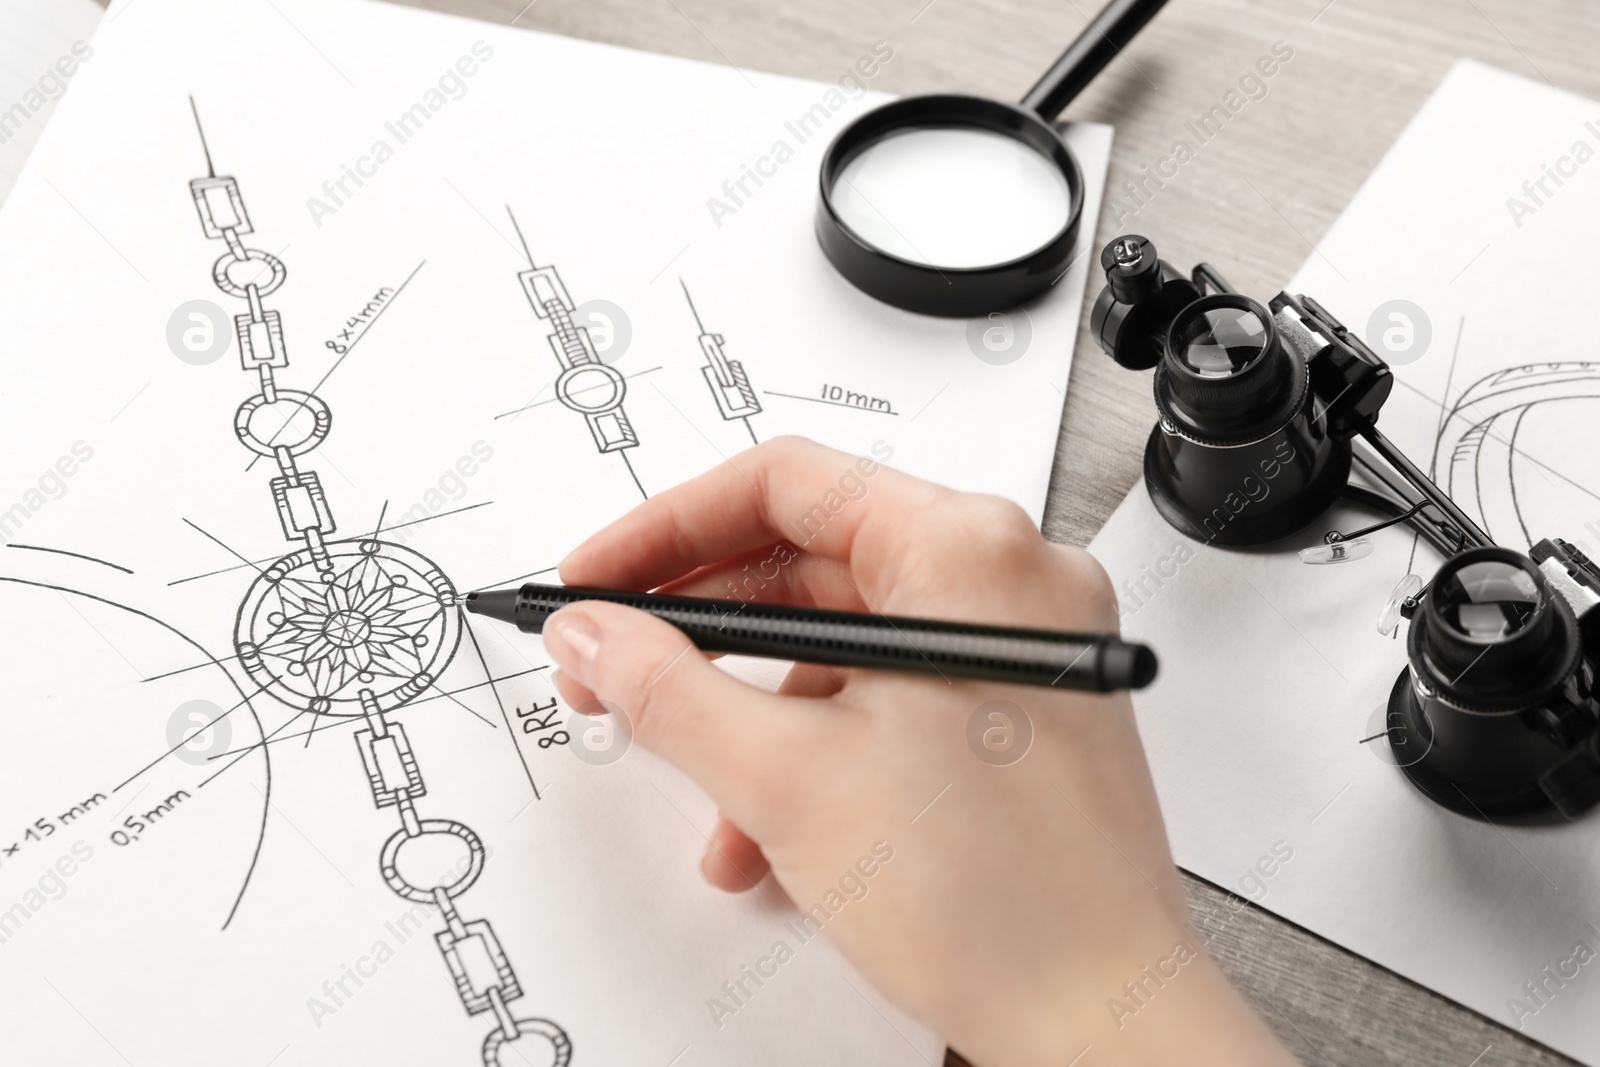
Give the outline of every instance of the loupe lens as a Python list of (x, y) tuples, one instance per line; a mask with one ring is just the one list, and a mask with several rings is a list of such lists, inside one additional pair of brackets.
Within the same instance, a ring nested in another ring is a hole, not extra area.
[(1072, 218), (1072, 191), (1058, 164), (1018, 138), (976, 128), (925, 126), (893, 133), (865, 147), (840, 170), (829, 193), (838, 217), (864, 241), (889, 254), (915, 263), (954, 269), (982, 268), (1022, 259), (1054, 240)]
[(1200, 442), (1225, 446), (1261, 439), (1285, 426), (1303, 403), (1306, 374), (1304, 361), (1292, 356), (1279, 340), (1270, 312), (1256, 301), (1236, 293), (1206, 295), (1182, 308), (1173, 319), (1164, 338), (1164, 355), (1155, 383), (1158, 406), (1167, 421)]
[(1544, 599), (1531, 574), (1522, 567), (1501, 560), (1486, 560), (1467, 564), (1450, 572), (1437, 581), (1431, 594), (1435, 601), (1435, 609), (1442, 621), (1460, 635), (1475, 641), (1490, 642), (1503, 640), (1521, 631), (1536, 614)]
[(1202, 378), (1217, 379), (1230, 377), (1248, 365), (1261, 354), (1269, 338), (1269, 332), (1260, 317), (1252, 309), (1239, 307), (1215, 307), (1197, 313), (1184, 324), (1175, 340), (1174, 351), (1179, 361), (1191, 371)]
[(1415, 619), (1408, 645), (1413, 670), (1432, 676), (1432, 684), (1449, 699), (1468, 708), (1511, 708), (1532, 706), (1564, 682), (1575, 664), (1578, 650), (1576, 623), (1562, 596), (1555, 594), (1529, 558), (1499, 547), (1468, 550), (1444, 564), (1429, 587), (1422, 615)]

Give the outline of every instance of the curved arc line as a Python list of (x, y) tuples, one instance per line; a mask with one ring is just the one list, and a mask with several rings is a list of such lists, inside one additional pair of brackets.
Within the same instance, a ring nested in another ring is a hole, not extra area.
[[(68, 587), (8, 576), (0, 576), (0, 581), (74, 595), (119, 609), (156, 624), (186, 642), (220, 670), (234, 687), (255, 725), (259, 736), (265, 737), (260, 721), (250, 700), (235, 678), (214, 655), (197, 641), (162, 619), (136, 608), (90, 593)], [(264, 744), (261, 748), (266, 779), (262, 803), (262, 815), (255, 848), (243, 881), (221, 929), (226, 930), (235, 916), (253, 876), (263, 845), (272, 787), (270, 756)]]
[[(1527, 411), (1538, 404), (1560, 400), (1600, 398), (1600, 362), (1574, 361), (1565, 363), (1531, 364), (1490, 372), (1471, 384), (1449, 410), (1436, 437), (1436, 455), (1450, 457), (1446, 491), (1454, 498), (1473, 504), (1478, 514), (1471, 516), (1495, 536), (1483, 499), (1484, 483), (1493, 479), (1479, 465), (1484, 444), (1498, 419), (1515, 414), (1503, 475), (1516, 522), (1525, 540), (1530, 539), (1517, 495), (1514, 472), (1516, 434)], [(1456, 485), (1457, 470), (1467, 475), (1471, 484)]]
[(1506, 455), (1507, 479), (1509, 484), (1512, 508), (1522, 534), (1524, 542), (1532, 546), (1533, 540), (1522, 512), (1515, 476), (1516, 444), (1524, 419), (1536, 404), (1531, 404), (1519, 410), (1512, 428)]
[(133, 576), (134, 571), (129, 568), (87, 554), (56, 548), (11, 542), (5, 546), (14, 549), (40, 552), (65, 556), (101, 565)]
[[(1591, 394), (1581, 391), (1575, 392), (1565, 388), (1574, 384), (1590, 384), (1600, 390), (1600, 362), (1575, 362), (1566, 364), (1531, 365), (1494, 372), (1480, 378), (1469, 386), (1449, 409), (1446, 418), (1446, 426), (1458, 418), (1468, 418), (1465, 408), (1478, 408), (1475, 421), (1484, 421), (1511, 408), (1539, 402), (1546, 399), (1570, 399)], [(1529, 390), (1537, 390), (1545, 394), (1532, 400), (1520, 400), (1515, 394)], [(1448, 439), (1442, 431), (1439, 440)]]

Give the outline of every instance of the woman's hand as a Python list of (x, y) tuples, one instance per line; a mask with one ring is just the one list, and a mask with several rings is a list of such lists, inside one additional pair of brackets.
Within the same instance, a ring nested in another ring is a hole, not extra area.
[[(881, 992), (931, 1025), (980, 1067), (1072, 1063), (1090, 1045), (1083, 1063), (1292, 1063), (1207, 957), (1191, 926), (1128, 698), (798, 664), (777, 694), (760, 691), (718, 669), (671, 625), (623, 606), (590, 602), (559, 611), (543, 630), (565, 700), (576, 708), (598, 697), (627, 713), (636, 739), (694, 777), (722, 809), (701, 869), (712, 884), (735, 891), (751, 887), (770, 870), (813, 927), (819, 927)], [(566, 583), (1062, 630), (1115, 630), (1115, 598), (1106, 574), (1086, 552), (1046, 543), (1021, 508), (997, 498), (955, 492), (799, 438), (773, 440), (645, 503), (580, 546), (560, 566)]]

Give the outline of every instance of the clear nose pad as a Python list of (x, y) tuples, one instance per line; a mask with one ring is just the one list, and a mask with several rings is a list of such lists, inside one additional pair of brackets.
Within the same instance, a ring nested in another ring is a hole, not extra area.
[(1408, 603), (1414, 604), (1424, 585), (1423, 580), (1417, 574), (1407, 574), (1397, 583), (1384, 607), (1377, 618), (1376, 627), (1380, 634), (1387, 637), (1393, 635), (1405, 613), (1404, 609)]
[(1303, 563), (1315, 565), (1325, 565), (1349, 562), (1365, 558), (1371, 554), (1375, 547), (1372, 541), (1362, 538), (1345, 540), (1342, 539), (1300, 550), (1299, 557)]

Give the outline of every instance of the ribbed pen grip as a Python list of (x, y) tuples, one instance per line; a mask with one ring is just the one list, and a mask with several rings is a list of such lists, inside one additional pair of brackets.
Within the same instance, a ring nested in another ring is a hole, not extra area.
[(1108, 635), (1063, 633), (722, 600), (533, 584), (527, 584), (517, 592), (515, 620), (522, 631), (540, 633), (547, 618), (562, 607), (581, 601), (607, 601), (637, 608), (675, 625), (703, 651), (797, 660), (837, 666), (888, 669), (1009, 683), (1104, 692), (1147, 685), (1156, 672), (1155, 656), (1149, 649)]

